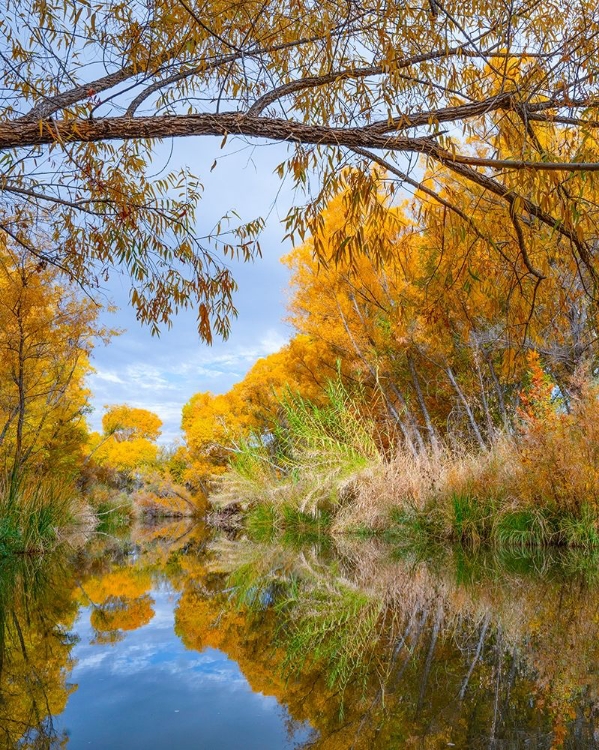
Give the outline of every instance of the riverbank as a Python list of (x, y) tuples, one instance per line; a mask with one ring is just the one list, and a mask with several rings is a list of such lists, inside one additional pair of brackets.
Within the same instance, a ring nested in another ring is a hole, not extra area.
[(584, 383), (566, 411), (553, 404), (537, 404), (519, 416), (517, 430), (497, 432), (489, 448), (483, 449), (448, 441), (417, 453), (374, 434), (372, 425), (343, 403), (332, 403), (328, 411), (312, 409), (304, 403), (278, 437), (275, 445), (255, 442), (242, 446), (210, 498), (215, 509), (237, 508), (250, 532), (267, 537), (270, 533), (293, 532), (296, 528), (325, 530), (334, 534), (387, 535), (406, 545), (446, 542), (475, 546), (482, 544), (517, 547), (544, 546), (599, 547), (599, 451), (598, 386)]

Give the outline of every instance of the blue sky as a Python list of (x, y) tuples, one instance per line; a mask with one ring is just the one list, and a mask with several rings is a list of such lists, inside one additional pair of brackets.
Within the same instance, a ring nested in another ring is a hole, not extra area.
[[(211, 347), (202, 343), (197, 335), (195, 311), (180, 313), (170, 330), (165, 330), (158, 339), (136, 321), (134, 312), (128, 305), (128, 279), (114, 274), (107, 289), (107, 297), (120, 307), (116, 314), (104, 314), (105, 325), (125, 330), (106, 347), (97, 346), (92, 363), (96, 371), (89, 379), (94, 410), (89, 423), (98, 430), (104, 405), (118, 403), (149, 409), (159, 415), (164, 422), (162, 442), (169, 443), (179, 437), (181, 407), (197, 391), (225, 392), (244, 375), (257, 359), (279, 349), (289, 338), (291, 330), (284, 322), (288, 271), (280, 262), (280, 257), (291, 249), (289, 242), (283, 242), (284, 228), (280, 222), (294, 198), (273, 173), (274, 167), (286, 157), (285, 145), (256, 145), (249, 147), (241, 141), (229, 140), (225, 150), (219, 151), (220, 139), (188, 139), (174, 142), (169, 164), (172, 169), (186, 163), (204, 185), (204, 197), (198, 210), (198, 234), (205, 234), (226, 211), (235, 210), (244, 221), (260, 215), (268, 218), (261, 242), (263, 257), (252, 264), (230, 263), (239, 288), (234, 299), (240, 316), (232, 323), (231, 335), (227, 341), (216, 340)], [(158, 170), (170, 155), (171, 145), (164, 143), (157, 150), (156, 165)], [(209, 172), (215, 156), (219, 157), (217, 167)]]

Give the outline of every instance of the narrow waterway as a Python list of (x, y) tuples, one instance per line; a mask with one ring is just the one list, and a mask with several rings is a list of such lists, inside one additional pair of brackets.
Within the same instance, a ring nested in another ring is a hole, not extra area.
[(596, 714), (599, 708), (599, 581), (597, 560), (577, 553), (505, 553), (428, 550), (426, 554), (394, 549), (370, 540), (260, 540), (211, 534), (204, 527), (180, 523), (136, 527), (123, 537), (97, 536), (79, 549), (63, 548), (48, 558), (5, 559), (0, 566), (0, 746), (8, 748), (348, 748), (487, 748), (597, 748)]

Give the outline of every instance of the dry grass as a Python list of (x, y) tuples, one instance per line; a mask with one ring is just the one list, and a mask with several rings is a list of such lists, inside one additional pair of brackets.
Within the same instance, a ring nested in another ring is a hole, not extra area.
[(575, 385), (579, 393), (572, 401), (569, 414), (564, 411), (554, 411), (542, 420), (527, 419), (524, 423), (518, 446), (519, 470), (512, 483), (522, 503), (529, 505), (544, 504), (558, 511), (579, 514), (584, 506), (590, 506), (595, 512), (599, 511), (599, 386), (580, 378)]
[(485, 503), (509, 503), (511, 499), (509, 486), (518, 470), (517, 450), (514, 442), (506, 438), (500, 438), (492, 448), (483, 453), (460, 452), (446, 448), (438, 451), (431, 451), (415, 456), (404, 451), (398, 451), (390, 461), (373, 466), (367, 471), (363, 472), (354, 487), (354, 501), (342, 508), (335, 521), (335, 531), (344, 531), (359, 524), (374, 530), (383, 530), (387, 528), (394, 511), (400, 508), (408, 512), (425, 513), (435, 507), (441, 514), (455, 497), (485, 498)]
[(355, 489), (353, 502), (343, 508), (336, 518), (334, 529), (341, 532), (358, 527), (382, 531), (394, 523), (408, 536), (447, 539), (475, 544), (490, 540), (501, 545), (522, 546), (556, 544), (584, 547), (599, 546), (599, 386), (580, 380), (568, 413), (559, 404), (544, 408), (541, 414), (522, 415), (519, 433), (514, 436), (500, 436), (490, 450), (474, 452), (444, 449), (415, 456), (400, 451), (389, 461), (363, 473)]
[(331, 393), (331, 405), (324, 411), (301, 401), (289, 403), (284, 434), (271, 445), (249, 445), (238, 454), (231, 471), (223, 477), (220, 492), (210, 501), (222, 505), (234, 503), (245, 511), (265, 504), (275, 509), (290, 506), (305, 514), (317, 515), (323, 511), (335, 514), (332, 530), (339, 533), (364, 529), (379, 533), (392, 527), (408, 536), (457, 541), (473, 545), (491, 541), (501, 545), (522, 546), (554, 544), (589, 547), (599, 545), (599, 386), (582, 376), (572, 384), (576, 393), (567, 412), (561, 403), (529, 401), (529, 411), (521, 414), (519, 430), (516, 435), (499, 435), (489, 449), (483, 451), (447, 446), (415, 455), (400, 448), (390, 459), (379, 446), (373, 423), (360, 416), (360, 411), (342, 389)]
[(173, 518), (197, 516), (203, 515), (208, 510), (204, 495), (190, 493), (186, 488), (174, 482), (170, 476), (164, 476), (158, 472), (143, 476), (143, 486), (130, 495), (135, 511), (146, 517), (157, 518)]

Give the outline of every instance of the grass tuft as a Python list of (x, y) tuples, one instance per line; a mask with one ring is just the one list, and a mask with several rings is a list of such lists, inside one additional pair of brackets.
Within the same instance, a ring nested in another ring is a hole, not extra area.
[(73, 522), (76, 493), (72, 485), (57, 481), (48, 481), (37, 483), (28, 478), (4, 477), (0, 482), (0, 556), (15, 554), (33, 554), (45, 552), (59, 541), (60, 531)]

